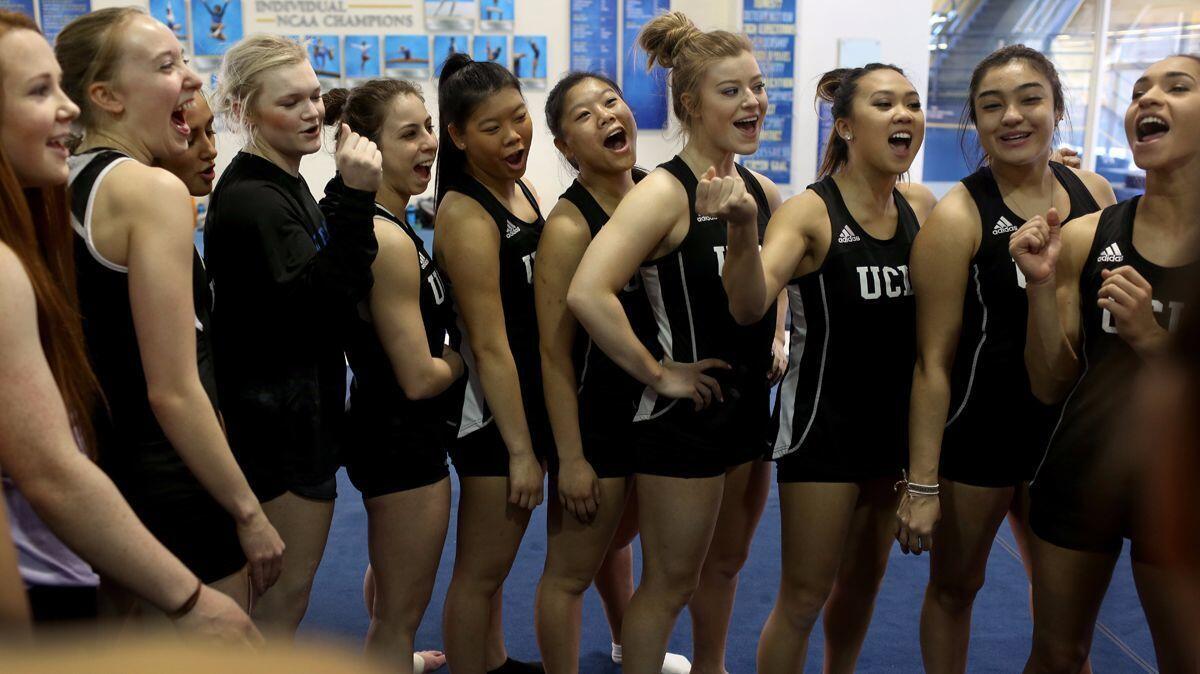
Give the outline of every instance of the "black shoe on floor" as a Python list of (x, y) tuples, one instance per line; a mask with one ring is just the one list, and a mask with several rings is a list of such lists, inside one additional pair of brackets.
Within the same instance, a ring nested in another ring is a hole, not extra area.
[(488, 674), (545, 674), (545, 670), (541, 662), (524, 662), (508, 658), (501, 666), (488, 672)]

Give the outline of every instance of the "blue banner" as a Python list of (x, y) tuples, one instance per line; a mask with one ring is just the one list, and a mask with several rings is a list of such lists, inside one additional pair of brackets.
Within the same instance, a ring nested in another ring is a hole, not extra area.
[(619, 51), (617, 38), (618, 0), (571, 0), (570, 47), (570, 69), (574, 71), (585, 71), (602, 73), (614, 81), (619, 80)]
[(637, 38), (642, 28), (650, 19), (670, 9), (669, 0), (624, 0), (623, 43), (624, 56), (621, 83), (625, 99), (632, 111), (639, 129), (665, 129), (667, 122), (667, 98), (666, 71), (656, 66), (651, 72), (646, 71), (647, 56), (637, 45)]
[(40, 25), (47, 40), (53, 44), (57, 35), (67, 24), (91, 11), (91, 5), (90, 0), (40, 0), (39, 4), (40, 12)]
[(756, 58), (766, 81), (769, 104), (757, 153), (742, 160), (744, 166), (764, 175), (778, 184), (791, 184), (793, 107), (794, 99), (794, 71), (796, 19), (795, 0), (743, 0), (743, 29), (754, 45)]
[(385, 48), (385, 67), (388, 76), (401, 78), (424, 79), (429, 79), (431, 74), (429, 38), (424, 35), (387, 35), (384, 40)]
[(508, 62), (508, 55), (506, 47), (508, 37), (501, 35), (475, 35), (472, 50), (472, 58), (476, 61), (489, 61), (498, 63), (506, 66)]
[(346, 35), (344, 39), (343, 53), (345, 62), (345, 75), (349, 78), (376, 78), (381, 76), (382, 72), (379, 52), (380, 36), (376, 35)]
[(243, 35), (243, 22), (241, 0), (191, 0), (192, 10), (193, 37), (194, 53), (198, 56), (222, 56), (229, 46), (241, 39)]
[(0, 0), (0, 9), (15, 12), (22, 13), (31, 18), (36, 19), (32, 0)]
[(184, 0), (150, 0), (149, 8), (151, 16), (167, 26), (181, 43), (187, 48), (189, 40), (187, 21), (187, 8)]

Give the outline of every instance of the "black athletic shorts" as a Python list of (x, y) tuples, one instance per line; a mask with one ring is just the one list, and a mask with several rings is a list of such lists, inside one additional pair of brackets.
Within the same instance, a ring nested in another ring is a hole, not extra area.
[(96, 621), (98, 616), (98, 586), (46, 586), (34, 585), (26, 588), (31, 611), (32, 619), (36, 623), (48, 626), (64, 623)]
[[(625, 428), (615, 429), (610, 433), (588, 432), (581, 432), (584, 459), (590, 464), (598, 478), (628, 478), (634, 473), (634, 453), (632, 443), (633, 436), (632, 430), (627, 423)], [(556, 479), (559, 467), (559, 458), (555, 450), (547, 456), (548, 475)]]
[(147, 529), (169, 550), (206, 584), (226, 578), (243, 568), (247, 562), (239, 540), (235, 520), (213, 499), (206, 493), (179, 499), (130, 500), (130, 504)]
[[(460, 477), (507, 477), (509, 468), (509, 453), (499, 430), (498, 423), (493, 419), (484, 426), (461, 438), (454, 439), (449, 445), (449, 454), (455, 470)], [(549, 428), (531, 427), (530, 431), (533, 448), (536, 459), (544, 464), (549, 456), (555, 451)]]
[(902, 455), (901, 451), (896, 452), (894, 461), (876, 456), (874, 461), (857, 460), (852, 456), (831, 456), (814, 448), (796, 450), (776, 460), (777, 483), (796, 483), (805, 482), (828, 483), (860, 483), (885, 478), (900, 480)]
[(394, 440), (387, 443), (376, 442), (366, 443), (351, 441), (345, 447), (345, 463), (348, 475), (353, 485), (361, 492), (364, 499), (410, 490), (434, 484), (449, 476), (447, 453), (440, 445), (416, 444), (410, 445)]

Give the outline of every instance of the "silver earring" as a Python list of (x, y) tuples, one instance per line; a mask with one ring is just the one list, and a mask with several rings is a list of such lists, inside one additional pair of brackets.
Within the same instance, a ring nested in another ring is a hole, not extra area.
[(846, 134), (843, 138), (847, 141), (851, 141), (852, 139), (852, 134)]

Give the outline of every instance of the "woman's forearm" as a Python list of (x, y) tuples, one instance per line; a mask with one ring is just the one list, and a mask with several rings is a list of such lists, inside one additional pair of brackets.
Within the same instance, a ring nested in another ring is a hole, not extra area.
[(950, 402), (950, 379), (948, 370), (943, 364), (930, 362), (919, 356), (914, 371), (912, 386), (909, 419), (909, 448), (908, 479), (918, 484), (936, 484), (938, 480), (941, 445)]
[(663, 375), (662, 365), (648, 351), (635, 334), (623, 307), (614, 293), (572, 286), (567, 298), (569, 307), (596, 344), (620, 367), (643, 384), (654, 385)]
[(486, 400), (497, 424), (510, 456), (533, 453), (532, 443), (524, 408), (518, 370), (508, 345), (492, 344), (477, 344), (472, 342), (472, 349), (475, 353), (475, 363)]
[(571, 349), (563, 349), (557, 345), (543, 345), (541, 354), (542, 374), (545, 404), (555, 443), (557, 454), (561, 462), (571, 458), (582, 458), (583, 454), (581, 434), (579, 424), (577, 383)]
[(1054, 276), (1045, 282), (1027, 287), (1028, 315), (1025, 359), (1032, 391), (1037, 398), (1046, 403), (1055, 403), (1062, 399), (1078, 373), (1079, 364), (1063, 325)]
[(766, 284), (756, 228), (748, 226), (728, 226), (728, 244), (726, 252), (723, 273), (724, 286), (728, 297), (730, 313), (739, 324), (748, 325), (760, 320), (770, 306), (771, 300)]

